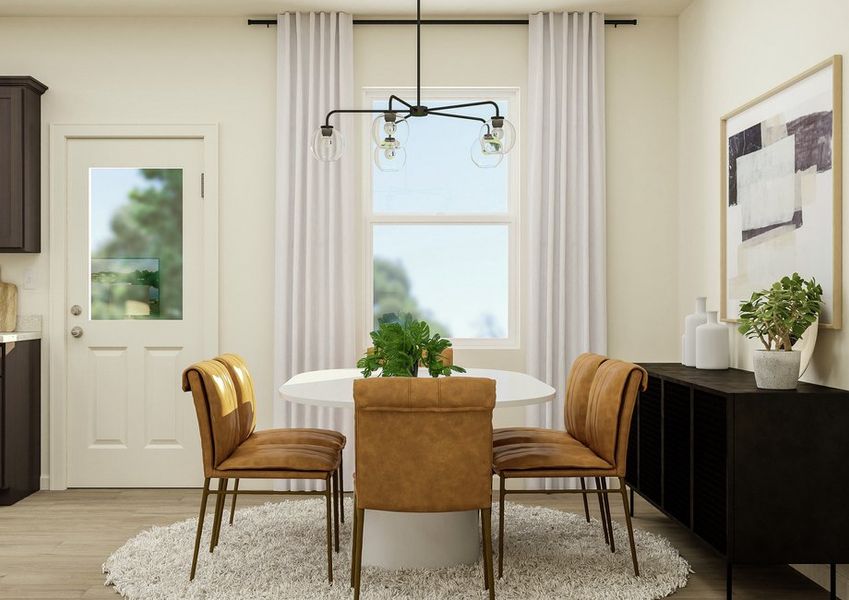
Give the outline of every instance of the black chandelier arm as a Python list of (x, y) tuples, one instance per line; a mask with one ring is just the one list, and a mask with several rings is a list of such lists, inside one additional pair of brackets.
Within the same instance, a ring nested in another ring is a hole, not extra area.
[(327, 113), (325, 123), (325, 127), (331, 127), (330, 123), (330, 119), (332, 115), (337, 114), (370, 114), (383, 113), (388, 112), (384, 109), (334, 109)]
[(412, 109), (412, 105), (401, 98), (393, 94), (389, 98), (389, 105), (388, 112), (394, 112), (392, 105), (393, 101), (397, 101), (409, 109)]
[(485, 118), (471, 116), (467, 115), (461, 115), (430, 110), (427, 114), (443, 117), (447, 117), (460, 119), (477, 121), (482, 123), (485, 125), (488, 135), (490, 132), (490, 127)]
[(495, 117), (501, 117), (500, 113), (499, 108), (496, 102), (489, 100), (485, 101), (478, 101), (474, 102), (451, 105), (434, 107), (435, 109), (440, 111), (457, 109), (471, 107), (479, 106), (490, 105), (494, 108), (495, 112)]

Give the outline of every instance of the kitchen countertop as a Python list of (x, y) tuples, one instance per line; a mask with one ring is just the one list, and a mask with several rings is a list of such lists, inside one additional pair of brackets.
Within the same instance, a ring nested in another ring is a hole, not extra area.
[(10, 343), (41, 339), (42, 335), (41, 331), (16, 331), (12, 332), (0, 332), (0, 344), (5, 343)]

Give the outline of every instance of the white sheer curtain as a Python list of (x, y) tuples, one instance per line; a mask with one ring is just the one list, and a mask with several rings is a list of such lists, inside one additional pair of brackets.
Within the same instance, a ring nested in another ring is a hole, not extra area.
[[(357, 289), (354, 279), (356, 266), (354, 153), (350, 147), (338, 162), (324, 164), (314, 159), (309, 148), (313, 132), (324, 120), (325, 114), (333, 108), (353, 107), (353, 64), (352, 15), (342, 13), (286, 13), (278, 16), (276, 215), (274, 355), (274, 424), (278, 427), (323, 427), (343, 431), (350, 441), (346, 453), (346, 489), (350, 489), (352, 461), (352, 414), (348, 410), (315, 408), (285, 403), (278, 398), (277, 388), (294, 374), (315, 369), (353, 367), (356, 361), (355, 315), (352, 291)], [(349, 140), (354, 128), (349, 117), (332, 121)]]
[[(527, 408), (527, 425), (560, 429), (564, 428), (563, 397), (568, 370), (575, 357), (585, 351), (606, 353), (605, 172), (604, 15), (596, 13), (544, 13), (529, 16), (529, 91), (527, 140), (529, 148), (527, 201), (529, 205), (528, 244), (529, 297), (526, 312), (527, 365), (529, 372), (558, 389), (554, 402)], [(567, 482), (548, 481), (550, 487), (563, 487)]]

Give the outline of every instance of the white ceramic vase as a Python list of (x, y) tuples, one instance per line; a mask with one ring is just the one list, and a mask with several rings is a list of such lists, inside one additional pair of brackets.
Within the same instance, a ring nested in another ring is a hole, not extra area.
[(801, 352), (797, 351), (769, 350), (754, 350), (753, 368), (757, 387), (764, 389), (788, 390), (797, 388), (799, 376)]
[(698, 297), (696, 300), (695, 313), (685, 316), (684, 329), (684, 354), (682, 362), (686, 366), (696, 367), (696, 328), (706, 323), (707, 319), (706, 310), (706, 297)]
[(728, 369), (730, 365), (729, 338), (729, 331), (727, 326), (718, 322), (718, 311), (708, 311), (706, 323), (696, 327), (696, 368), (708, 370), (719, 370)]
[(819, 322), (818, 318), (804, 333), (801, 338), (797, 340), (791, 349), (800, 351), (800, 367), (799, 378), (803, 375), (810, 364), (818, 336)]

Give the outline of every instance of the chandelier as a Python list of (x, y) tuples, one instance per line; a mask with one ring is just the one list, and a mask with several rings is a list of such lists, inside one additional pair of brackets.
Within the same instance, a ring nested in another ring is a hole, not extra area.
[[(416, 35), (417, 46), (416, 51), (416, 103), (412, 104), (394, 94), (390, 95), (387, 109), (334, 109), (327, 113), (324, 125), (319, 126), (312, 137), (311, 150), (315, 158), (323, 162), (338, 161), (345, 149), (345, 139), (341, 132), (330, 123), (334, 114), (365, 113), (377, 114), (371, 130), (374, 144), (373, 159), (377, 168), (383, 171), (398, 171), (404, 166), (406, 159), (405, 145), (409, 135), (409, 119), (432, 116), (477, 121), (482, 124), (471, 146), (470, 154), (472, 160), (479, 168), (495, 168), (515, 144), (516, 134), (514, 125), (502, 115), (496, 102), (489, 100), (433, 107), (422, 105), (421, 97), (421, 0), (417, 0)], [(494, 114), (488, 118), (453, 112), (458, 110), (478, 106), (491, 106)]]

